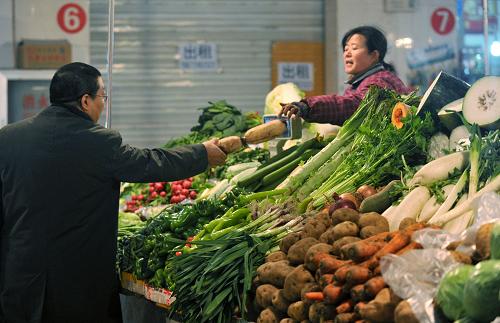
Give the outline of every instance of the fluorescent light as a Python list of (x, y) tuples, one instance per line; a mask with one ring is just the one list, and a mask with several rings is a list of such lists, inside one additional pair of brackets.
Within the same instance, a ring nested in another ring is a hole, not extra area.
[(500, 56), (500, 42), (498, 41), (493, 41), (490, 48), (491, 55), (496, 57)]

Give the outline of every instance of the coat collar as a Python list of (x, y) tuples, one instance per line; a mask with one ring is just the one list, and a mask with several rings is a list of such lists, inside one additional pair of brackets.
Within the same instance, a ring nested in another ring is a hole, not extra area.
[(61, 107), (68, 110), (73, 113), (81, 117), (90, 121), (94, 122), (88, 114), (76, 107), (75, 106), (62, 103), (56, 103), (58, 104), (53, 104), (50, 106), (55, 107)]
[(384, 65), (383, 67), (382, 63), (377, 63), (364, 72), (356, 75), (349, 80), (344, 83), (349, 84), (354, 86), (362, 81), (367, 77), (374, 74), (379, 71), (384, 70)]

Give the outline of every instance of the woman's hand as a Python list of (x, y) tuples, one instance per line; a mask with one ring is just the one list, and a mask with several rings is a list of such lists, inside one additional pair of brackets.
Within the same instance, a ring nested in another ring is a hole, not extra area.
[(284, 116), (288, 118), (295, 119), (293, 118), (299, 117), (303, 118), (307, 116), (308, 113), (310, 108), (308, 106), (305, 102), (293, 102), (288, 104), (280, 103), (282, 107), (281, 111), (278, 114), (278, 116)]

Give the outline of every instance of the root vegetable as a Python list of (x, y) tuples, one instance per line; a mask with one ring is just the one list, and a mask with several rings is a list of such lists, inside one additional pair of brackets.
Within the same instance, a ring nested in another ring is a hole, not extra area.
[(265, 308), (260, 314), (257, 320), (257, 323), (278, 323), (281, 319), (279, 314), (275, 309), (269, 308)]
[(336, 286), (332, 284), (328, 285), (323, 289), (324, 301), (325, 304), (338, 304), (342, 299), (344, 295), (343, 290), (341, 286)]
[(338, 314), (335, 318), (334, 323), (352, 323), (356, 321), (357, 317), (357, 315), (356, 314), (351, 312), (352, 313), (344, 313)]
[(283, 295), (283, 291), (284, 290), (280, 289), (276, 291), (275, 292), (272, 297), (272, 306), (282, 313), (286, 313), (290, 304), (290, 303)]
[(332, 224), (332, 220), (328, 212), (328, 208), (324, 208), (324, 209), (317, 213), (314, 217), (314, 218), (323, 223), (327, 226), (325, 227), (330, 227)]
[(221, 139), (218, 141), (218, 145), (226, 154), (234, 152), (242, 148), (242, 142), (239, 136), (230, 136)]
[(346, 277), (347, 273), (352, 265), (346, 265), (342, 267), (341, 267), (335, 271), (334, 276), (335, 281), (340, 283), (344, 283), (346, 281)]
[(296, 265), (303, 264), (304, 262), (305, 256), (309, 248), (314, 245), (320, 243), (317, 239), (310, 237), (297, 241), (295, 244), (292, 245), (288, 251), (288, 259), (291, 265)]
[(329, 244), (333, 244), (335, 241), (333, 237), (334, 229), (334, 227), (330, 227), (322, 234), (321, 235), (319, 239), (320, 242)]
[(272, 302), (273, 296), (277, 291), (278, 293), (278, 289), (272, 285), (268, 284), (264, 284), (264, 285), (259, 286), (256, 291), (256, 299), (257, 305), (261, 307), (261, 308), (265, 308), (269, 307), (273, 305)]
[(399, 229), (399, 230), (403, 230), (410, 226), (416, 223), (416, 219), (410, 218), (405, 218), (400, 222)]
[(336, 308), (336, 312), (339, 314), (343, 313), (352, 312), (355, 302), (355, 301), (351, 299), (346, 301), (345, 301), (338, 306)]
[(350, 193), (344, 193), (339, 196), (339, 199), (344, 200), (348, 200), (352, 202), (355, 206), (357, 210), (358, 208), (359, 210), (360, 202), (356, 197), (356, 196)]
[(314, 303), (309, 307), (309, 311), (308, 316), (310, 322), (315, 323), (319, 323), (323, 321), (324, 321), (324, 319), (334, 315), (335, 307), (333, 307), (333, 313), (332, 311), (332, 307), (327, 305), (323, 303)]
[(389, 231), (382, 227), (372, 226), (366, 226), (360, 230), (360, 237), (363, 239), (365, 239), (383, 232)]
[(357, 266), (355, 265), (350, 267), (346, 274), (346, 283), (352, 285), (350, 286), (364, 283), (372, 277), (372, 272), (367, 268), (361, 266)]
[(338, 256), (342, 255), (341, 254), (340, 250), (344, 245), (359, 241), (361, 240), (360, 238), (352, 236), (347, 236), (337, 240), (333, 243), (333, 247), (332, 254)]
[(298, 323), (300, 322), (291, 318), (284, 318), (278, 323)]
[(477, 232), (475, 240), (476, 246), (476, 250), (482, 260), (490, 258), (491, 251), (490, 249), (491, 233), (494, 226), (494, 223), (488, 223), (480, 226), (479, 230)]
[(378, 259), (390, 253), (395, 253), (406, 246), (406, 245), (410, 243), (411, 239), (411, 235), (407, 234), (406, 232), (402, 232), (400, 231), (382, 248), (373, 256)]
[(419, 323), (419, 321), (416, 317), (410, 305), (407, 301), (403, 300), (396, 306), (394, 314), (395, 322), (396, 323)]
[(311, 273), (302, 265), (301, 265), (296, 268), (286, 277), (283, 290), (283, 295), (288, 301), (292, 302), (300, 300), (301, 295), (301, 291), (305, 284), (315, 282), (315, 280)]
[(275, 120), (252, 128), (247, 131), (244, 136), (247, 143), (256, 144), (264, 142), (270, 140), (279, 136), (286, 131), (286, 125), (280, 120)]
[(335, 224), (333, 236), (334, 240), (337, 240), (346, 236), (357, 236), (359, 232), (359, 230), (358, 226), (354, 223), (350, 221), (346, 221), (336, 225)]
[(373, 212), (368, 212), (370, 213), (365, 213), (361, 214), (359, 219), (358, 224), (360, 228), (363, 228), (367, 226), (375, 226), (383, 228), (387, 231), (389, 230), (389, 224), (386, 218), (385, 218), (381, 215), (379, 213)]
[(276, 251), (266, 256), (265, 261), (267, 263), (271, 262), (275, 262), (285, 260), (287, 260), (287, 256), (284, 252), (280, 251)]
[(340, 268), (347, 265), (352, 264), (352, 262), (347, 260), (341, 260), (336, 258), (332, 256), (328, 257), (326, 257), (321, 260), (319, 266), (319, 271), (321, 275), (328, 274), (332, 274), (334, 273)]
[(472, 260), (471, 257), (463, 253), (456, 251), (450, 251), (451, 255), (455, 261), (465, 264), (472, 264)]
[[(364, 292), (364, 286), (363, 284), (360, 284), (353, 286), (350, 291), (350, 296), (352, 301), (356, 303), (360, 301), (363, 301), (365, 297)], [(352, 310), (352, 308), (351, 308), (348, 310), (344, 312), (351, 312)]]
[(401, 202), (397, 207), (391, 214), (389, 221), (390, 231), (394, 231), (398, 229), (401, 221), (405, 218), (411, 218), (416, 219), (421, 212), (425, 204), (430, 198), (430, 192), (428, 188), (424, 186), (418, 186), (411, 191)]
[(377, 191), (373, 186), (369, 185), (363, 185), (359, 187), (356, 192), (359, 193), (365, 198), (369, 197), (377, 193)]
[(389, 322), (394, 322), (394, 312), (395, 308), (401, 299), (397, 296), (388, 288), (383, 288), (377, 295), (374, 300), (371, 301), (364, 306), (359, 309), (360, 316), (364, 319), (369, 321), (382, 323)]
[(295, 268), (289, 265), (288, 260), (283, 260), (281, 261), (265, 263), (257, 268), (257, 273), (259, 277), (261, 282), (265, 284), (271, 284), (280, 288), (283, 287), (286, 278)]
[(328, 285), (333, 283), (334, 281), (333, 276), (335, 275), (331, 274), (323, 274), (325, 275), (321, 275), (319, 281), (318, 279), (319, 286), (323, 289)]
[(323, 243), (319, 243), (310, 247), (307, 252), (304, 260), (304, 264), (306, 268), (312, 272), (315, 272), (318, 268), (321, 259), (325, 257), (321, 256), (325, 254), (329, 255), (333, 251), (333, 247), (331, 245)]
[(301, 301), (297, 301), (297, 302), (290, 304), (290, 305), (287, 312), (288, 316), (298, 321), (302, 321), (308, 319), (309, 306), (303, 302)]
[(382, 289), (386, 287), (385, 281), (384, 280), (382, 276), (377, 276), (368, 280), (364, 285), (364, 293), (366, 298), (369, 299), (373, 299)]
[(314, 239), (319, 239), (322, 234), (327, 231), (327, 227), (325, 223), (322, 221), (316, 219), (316, 218), (312, 218), (307, 221), (302, 230), (301, 234), (301, 238), (303, 239), (309, 237), (316, 238)]
[(387, 244), (384, 242), (372, 241), (368, 241), (362, 240), (357, 242), (346, 245), (340, 249), (344, 259), (350, 259), (356, 262), (360, 262), (365, 260), (372, 256)]
[(284, 252), (284, 253), (288, 253), (289, 248), (293, 245), (298, 241), (300, 240), (300, 233), (293, 232), (284, 237), (280, 242), (280, 250)]
[(396, 254), (398, 255), (402, 255), (411, 250), (418, 249), (422, 249), (422, 245), (416, 242), (413, 241), (411, 242), (403, 248), (399, 250)]
[(469, 160), (469, 151), (462, 151), (460, 152), (452, 153), (432, 161), (428, 163), (418, 170), (408, 184), (410, 187), (418, 184), (423, 185), (428, 185), (441, 180), (447, 179), (450, 173), (457, 169), (462, 172), (467, 165)]
[(342, 208), (334, 211), (331, 216), (332, 221), (332, 225), (336, 225), (346, 221), (350, 221), (357, 224), (360, 216), (358, 211), (348, 208)]
[(315, 282), (313, 283), (309, 283), (305, 284), (303, 288), (301, 290), (301, 300), (306, 303), (312, 303), (305, 295), (310, 292), (322, 292), (323, 288), (317, 283)]

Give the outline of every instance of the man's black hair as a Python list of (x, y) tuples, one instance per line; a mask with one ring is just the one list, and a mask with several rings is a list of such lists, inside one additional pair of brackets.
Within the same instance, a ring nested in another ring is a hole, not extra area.
[(366, 39), (366, 45), (370, 53), (377, 49), (379, 56), (379, 62), (383, 64), (384, 68), (390, 71), (394, 71), (394, 67), (390, 64), (383, 62), (387, 51), (387, 40), (385, 36), (382, 31), (375, 27), (371, 26), (361, 26), (352, 29), (347, 32), (344, 36), (342, 40), (342, 48), (344, 48), (351, 37), (356, 34), (363, 35)]
[(80, 105), (79, 99), (84, 95), (88, 94), (94, 99), (99, 88), (98, 79), (102, 74), (94, 67), (84, 63), (79, 62), (75, 62), (63, 66), (56, 71), (51, 81), (50, 88), (50, 100), (52, 104), (65, 103), (71, 103), (76, 102), (79, 107)]

